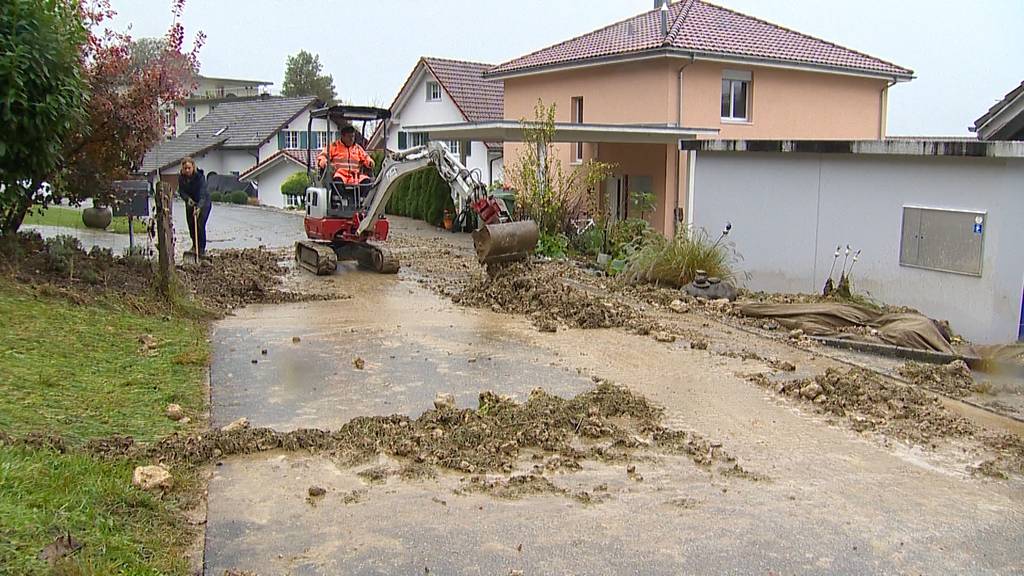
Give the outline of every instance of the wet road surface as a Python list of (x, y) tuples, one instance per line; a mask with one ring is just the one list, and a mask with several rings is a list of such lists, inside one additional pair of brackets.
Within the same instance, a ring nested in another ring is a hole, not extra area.
[[(211, 375), (214, 422), (219, 425), (244, 415), (256, 426), (335, 428), (355, 415), (402, 413), (414, 416), (428, 408), (436, 392), (454, 392), (459, 406), (471, 406), (482, 389), (523, 397), (535, 385), (566, 396), (588, 388), (591, 374), (610, 378), (666, 407), (667, 426), (695, 431), (721, 443), (747, 470), (766, 477), (759, 480), (727, 476), (704, 469), (681, 457), (657, 456), (636, 464), (643, 481), (628, 476), (623, 465), (586, 461), (581, 472), (548, 474), (558, 487), (603, 495), (600, 502), (585, 504), (562, 495), (533, 495), (517, 501), (461, 492), (469, 476), (445, 471), (436, 479), (369, 482), (356, 474), (375, 463), (346, 468), (322, 456), (278, 453), (227, 459), (214, 469), (210, 485), (205, 574), (219, 576), (229, 567), (265, 574), (510, 574), (719, 574), (1019, 573), (1024, 549), (1024, 490), (1018, 480), (993, 480), (970, 476), (955, 449), (927, 453), (897, 444), (883, 445), (800, 410), (741, 379), (740, 374), (765, 368), (758, 362), (725, 357), (614, 330), (537, 332), (525, 319), (453, 306), (404, 277), (380, 277), (343, 266), (335, 276), (313, 281), (333, 283), (349, 297), (345, 300), (247, 308), (218, 324), (213, 334), (215, 352)], [(827, 367), (829, 360), (789, 350), (801, 371), (814, 372)], [(316, 484), (328, 492), (315, 503), (306, 502), (307, 489)], [(362, 371), (352, 364), (357, 356), (367, 363)], [(525, 457), (519, 472), (530, 470)]]

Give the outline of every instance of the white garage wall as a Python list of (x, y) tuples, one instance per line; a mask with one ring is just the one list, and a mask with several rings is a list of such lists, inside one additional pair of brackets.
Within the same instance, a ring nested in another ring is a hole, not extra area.
[[(864, 250), (854, 272), (854, 288), (886, 303), (911, 306), (932, 317), (949, 320), (955, 330), (978, 342), (1005, 342), (1017, 339), (1024, 279), (1024, 160), (951, 157), (879, 156), (838, 154), (730, 153), (698, 152), (694, 177), (694, 223), (716, 234), (727, 219), (735, 224), (731, 237), (744, 257), (742, 267), (753, 275), (747, 286), (751, 289), (786, 292), (818, 292), (825, 282), (837, 243)], [(899, 264), (903, 205), (987, 212), (982, 277), (906, 267)]]

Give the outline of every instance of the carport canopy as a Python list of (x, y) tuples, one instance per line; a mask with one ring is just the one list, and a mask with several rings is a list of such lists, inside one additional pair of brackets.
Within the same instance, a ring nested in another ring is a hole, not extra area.
[[(712, 128), (689, 128), (666, 124), (606, 124), (584, 123), (559, 123), (555, 122), (552, 142), (567, 143), (580, 142), (597, 143), (671, 144), (675, 146), (682, 140), (691, 140), (703, 136), (716, 136), (720, 130)], [(498, 121), (416, 125), (402, 126), (405, 132), (426, 132), (432, 140), (453, 140), (495, 142), (524, 142), (524, 124), (518, 121), (503, 120)]]

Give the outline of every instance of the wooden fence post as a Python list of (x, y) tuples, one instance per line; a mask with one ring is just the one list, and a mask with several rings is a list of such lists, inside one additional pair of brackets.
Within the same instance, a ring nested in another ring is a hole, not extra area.
[(175, 270), (173, 241), (174, 237), (172, 218), (172, 201), (170, 191), (170, 187), (160, 180), (160, 175), (158, 171), (155, 196), (156, 200), (157, 238), (158, 258), (157, 285), (162, 294), (169, 297), (174, 283), (174, 270)]

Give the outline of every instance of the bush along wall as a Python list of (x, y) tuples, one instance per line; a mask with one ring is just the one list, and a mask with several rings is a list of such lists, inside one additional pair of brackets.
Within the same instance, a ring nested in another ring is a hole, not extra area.
[(433, 168), (428, 167), (411, 174), (400, 182), (389, 200), (386, 211), (388, 213), (422, 220), (436, 226), (441, 226), (443, 222), (444, 211), (448, 210), (454, 214), (454, 204), (451, 198), (450, 187)]

